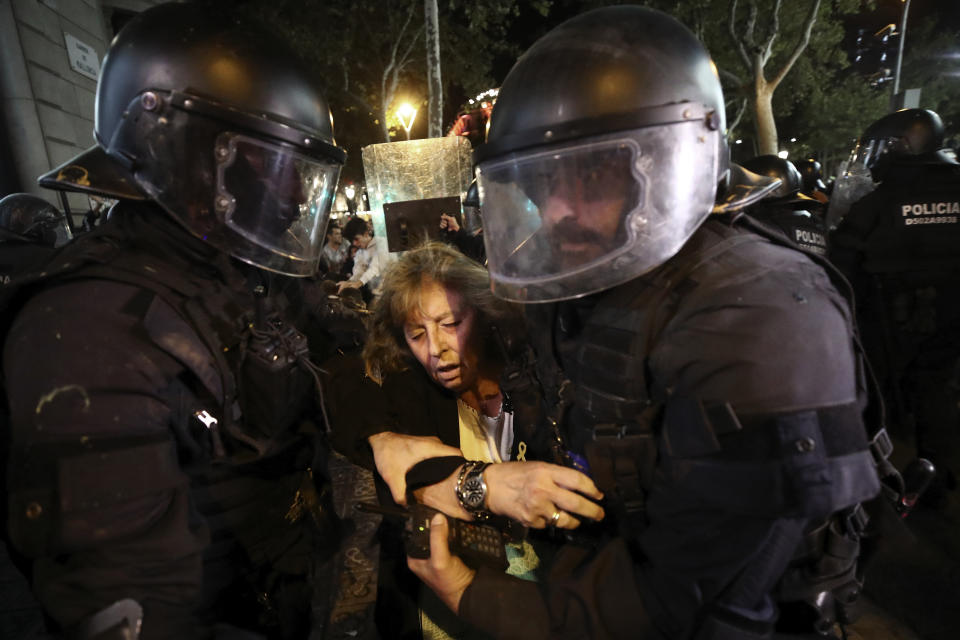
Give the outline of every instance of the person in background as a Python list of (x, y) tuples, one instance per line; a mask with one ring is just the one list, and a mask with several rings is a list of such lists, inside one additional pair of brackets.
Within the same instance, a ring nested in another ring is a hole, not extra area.
[(343, 238), (357, 249), (353, 259), (354, 265), (349, 279), (338, 283), (338, 293), (350, 288), (361, 289), (364, 299), (369, 303), (375, 296), (379, 295), (383, 271), (388, 261), (388, 252), (385, 241), (375, 237), (372, 225), (361, 217), (354, 217), (346, 225), (343, 230)]
[(326, 241), (321, 254), (321, 268), (328, 274), (332, 276), (338, 275), (341, 271), (344, 263), (348, 256), (350, 243), (343, 241), (342, 230), (338, 224), (331, 222), (327, 230), (326, 237)]
[(787, 238), (800, 249), (825, 256), (827, 252), (827, 233), (824, 221), (824, 205), (819, 201), (804, 194), (801, 190), (801, 175), (791, 162), (774, 155), (761, 155), (744, 162), (743, 167), (755, 173), (780, 180), (780, 185), (760, 202), (750, 207), (748, 213), (759, 220), (769, 223), (783, 231)]
[[(921, 500), (930, 506), (945, 507), (947, 492), (957, 488), (957, 456), (960, 451), (960, 303), (956, 292), (960, 269), (960, 165), (943, 150), (944, 124), (933, 110), (907, 109), (887, 115), (870, 125), (858, 141), (844, 176), (839, 181), (833, 201), (853, 200), (830, 237), (830, 258), (853, 285), (864, 346), (883, 386), (884, 394), (900, 436), (915, 439), (918, 455), (935, 463), (938, 475)], [(864, 176), (855, 200), (842, 193), (856, 186), (854, 177)]]
[(820, 162), (812, 158), (808, 158), (797, 163), (796, 167), (802, 176), (802, 184), (801, 193), (816, 200), (825, 205), (829, 202), (828, 189), (822, 178), (822, 167)]
[[(442, 212), (439, 223), (439, 228), (442, 233), (441, 237), (455, 246), (466, 255), (482, 265), (486, 263), (482, 226), (469, 234), (459, 223), (456, 216)], [(480, 209), (479, 194), (476, 180), (472, 180), (463, 203), (464, 208)]]

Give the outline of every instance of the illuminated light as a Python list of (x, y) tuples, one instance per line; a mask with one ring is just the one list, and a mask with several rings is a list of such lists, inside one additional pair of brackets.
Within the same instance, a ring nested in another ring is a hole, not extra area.
[(782, 150), (784, 151), (781, 151), (777, 154), (779, 158), (783, 159), (787, 159), (789, 154), (790, 153), (786, 150)]
[(738, 145), (743, 143), (742, 139), (738, 139), (734, 142)]
[(355, 189), (353, 185), (349, 185), (345, 187), (344, 192), (347, 198), (351, 200), (354, 198), (355, 194)]
[(790, 142), (794, 142), (794, 144), (797, 140), (797, 138), (793, 137), (790, 140)]
[(408, 141), (410, 138), (410, 130), (417, 114), (417, 109), (408, 103), (403, 103), (399, 108), (397, 112), (397, 116), (406, 132)]

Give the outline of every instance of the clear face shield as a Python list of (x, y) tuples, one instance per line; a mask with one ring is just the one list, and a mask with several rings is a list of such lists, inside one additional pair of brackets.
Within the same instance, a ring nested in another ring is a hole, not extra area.
[(479, 164), (478, 180), (484, 216), (484, 234), (494, 293), (501, 297), (522, 302), (545, 302), (579, 297), (623, 283), (658, 266), (675, 254), (709, 213), (714, 203), (720, 132), (706, 130), (701, 120), (648, 127), (531, 149)]
[(227, 227), (252, 243), (278, 255), (300, 262), (313, 262), (319, 259), (326, 220), (335, 191), (341, 165), (331, 160), (326, 161), (297, 153), (291, 147), (233, 133), (225, 133), (218, 137), (215, 150), (216, 164), (216, 185), (215, 208)]

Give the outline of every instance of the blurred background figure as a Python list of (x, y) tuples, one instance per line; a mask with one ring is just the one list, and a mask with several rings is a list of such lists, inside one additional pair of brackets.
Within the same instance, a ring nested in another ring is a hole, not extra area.
[(796, 166), (802, 177), (802, 187), (801, 192), (805, 195), (815, 199), (825, 204), (829, 201), (828, 192), (828, 188), (823, 181), (822, 176), (822, 168), (821, 163), (811, 158), (798, 162)]
[(878, 374), (901, 436), (914, 434), (919, 454), (932, 460), (938, 467), (937, 479), (924, 498), (930, 504), (942, 504), (947, 489), (955, 488), (957, 443), (960, 426), (957, 403), (960, 398), (960, 301), (956, 294), (960, 262), (960, 166), (942, 149), (944, 130), (940, 117), (930, 110), (906, 109), (886, 116), (871, 125), (861, 137), (848, 165), (848, 172), (872, 178), (873, 188), (852, 203), (830, 238), (830, 257), (849, 279), (855, 290), (858, 315), (866, 351)]
[(339, 275), (344, 263), (348, 256), (350, 243), (343, 242), (342, 230), (338, 224), (331, 222), (326, 233), (326, 242), (322, 250), (321, 257), (321, 268), (329, 277)]
[(7, 196), (0, 200), (0, 285), (7, 284), (14, 275), (26, 271), (30, 266), (38, 264), (56, 248), (68, 242), (73, 236), (67, 223), (66, 216), (44, 199), (28, 193), (15, 193)]
[(338, 293), (342, 293), (345, 289), (360, 289), (363, 295), (364, 300), (369, 303), (380, 291), (383, 271), (388, 261), (388, 251), (385, 239), (375, 238), (372, 224), (363, 218), (355, 217), (350, 220), (344, 228), (342, 234), (344, 239), (357, 249), (353, 257), (353, 268), (349, 278), (339, 284)]
[(14, 193), (0, 199), (0, 242), (17, 241), (34, 243), (50, 247), (58, 247), (64, 245), (73, 237), (65, 215), (43, 198), (27, 193)]
[(827, 236), (823, 218), (824, 206), (820, 201), (806, 195), (801, 190), (803, 186), (801, 174), (790, 161), (774, 155), (758, 156), (743, 163), (744, 168), (756, 173), (780, 180), (780, 186), (747, 211), (757, 218), (768, 222), (781, 229), (798, 248), (824, 256), (827, 251)]

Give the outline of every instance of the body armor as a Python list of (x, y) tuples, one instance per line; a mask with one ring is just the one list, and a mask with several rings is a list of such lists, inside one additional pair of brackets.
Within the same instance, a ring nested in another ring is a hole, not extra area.
[[(275, 601), (277, 590), (293, 593), (289, 580), (305, 581), (311, 565), (336, 551), (338, 532), (325, 466), (326, 452), (321, 426), (304, 421), (315, 388), (316, 374), (307, 337), (300, 329), (305, 315), (299, 291), (303, 281), (279, 278), (271, 291), (257, 281), (268, 275), (252, 269), (246, 274), (213, 249), (207, 250), (224, 277), (217, 278), (196, 263), (184, 264), (184, 256), (162, 252), (170, 237), (156, 231), (157, 226), (180, 232), (175, 223), (154, 220), (142, 225), (139, 211), (126, 210), (114, 224), (104, 225), (67, 246), (40, 270), (21, 276), (9, 291), (11, 314), (22, 298), (43, 285), (95, 278), (135, 286), (142, 290), (134, 311), (151, 343), (183, 366), (184, 374), (175, 376), (170, 386), (156, 392), (170, 409), (171, 438), (163, 441), (91, 436), (89, 454), (65, 457), (34, 442), (14, 442), (10, 480), (10, 531), (19, 551), (40, 559), (61, 546), (67, 529), (75, 544), (91, 544), (106, 532), (77, 530), (85, 511), (188, 485), (195, 505), (210, 530), (211, 545), (205, 553), (203, 603), (219, 620), (231, 620), (252, 629), (277, 626), (291, 604)], [(119, 483), (101, 473), (106, 455), (111, 469), (130, 468), (130, 477)], [(97, 524), (122, 530), (123, 521)], [(146, 476), (135, 471), (144, 467), (154, 471)]]
[[(861, 418), (868, 383), (860, 376), (861, 398), (851, 404), (797, 412), (741, 413), (728, 402), (712, 402), (678, 393), (657, 376), (650, 360), (660, 334), (683, 310), (684, 300), (696, 300), (700, 292), (731, 286), (741, 274), (736, 253), (765, 244), (789, 245), (786, 238), (744, 218), (743, 222), (768, 238), (746, 232), (741, 225), (709, 220), (673, 260), (650, 274), (585, 300), (563, 303), (559, 308), (527, 307), (555, 330), (536, 345), (538, 353), (557, 357), (539, 357), (536, 375), (544, 387), (544, 421), (559, 421), (558, 435), (568, 463), (581, 463), (608, 498), (608, 518), (616, 521), (616, 533), (632, 541), (638, 555), (647, 517), (647, 500), (658, 484), (688, 488), (707, 505), (749, 517), (791, 518), (801, 525), (774, 535), (767, 561), (750, 569), (756, 583), (784, 581), (778, 597), (792, 602), (827, 628), (837, 619), (850, 619), (846, 607), (833, 605), (860, 588), (856, 562), (866, 518), (859, 502), (872, 498), (880, 487)], [(733, 585), (725, 596), (727, 606), (744, 596), (744, 584)], [(714, 619), (701, 627), (704, 637), (718, 637)], [(825, 560), (828, 547), (845, 549), (842, 559)], [(828, 603), (817, 609), (817, 598)]]

